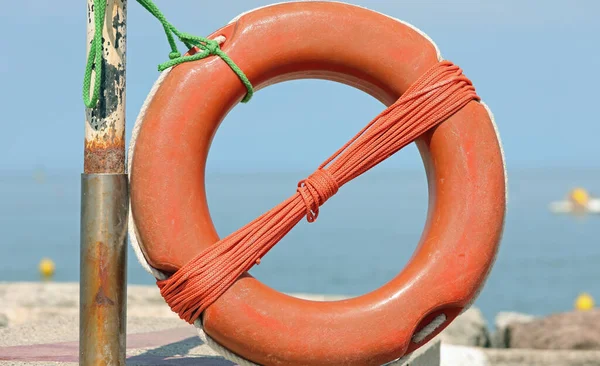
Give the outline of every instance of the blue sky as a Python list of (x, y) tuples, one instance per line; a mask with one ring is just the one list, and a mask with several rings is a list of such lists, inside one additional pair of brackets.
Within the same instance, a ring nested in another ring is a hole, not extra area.
[[(440, 47), (443, 56), (461, 66), (495, 114), (503, 142), (509, 168), (562, 167), (570, 166), (598, 168), (600, 153), (600, 119), (597, 114), (600, 79), (600, 53), (598, 49), (600, 1), (351, 1), (412, 23), (430, 35)], [(2, 132), (0, 136), (0, 171), (29, 170), (42, 166), (47, 170), (80, 172), (82, 168), (84, 110), (81, 98), (81, 82), (85, 60), (86, 0), (65, 0), (60, 3), (35, 0), (3, 1), (0, 16), (0, 32), (3, 50), (0, 54), (0, 97)], [(217, 135), (210, 155), (208, 169), (220, 171), (271, 171), (315, 168), (384, 107), (365, 94), (346, 86), (323, 81), (305, 80), (276, 85), (260, 91), (249, 104), (239, 106), (228, 116)], [(157, 76), (156, 65), (167, 58), (169, 49), (159, 24), (133, 0), (129, 0), (127, 95), (128, 136), (140, 106)], [(255, 0), (208, 2), (155, 0), (171, 21), (183, 31), (206, 36), (242, 12), (271, 2)], [(415, 148), (411, 146), (385, 163), (383, 168), (402, 169), (420, 169), (421, 163)], [(313, 131), (318, 128), (324, 133), (315, 137)]]

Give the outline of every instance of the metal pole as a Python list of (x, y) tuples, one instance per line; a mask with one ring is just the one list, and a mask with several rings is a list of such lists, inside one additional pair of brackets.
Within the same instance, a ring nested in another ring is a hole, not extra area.
[[(128, 205), (128, 182), (125, 170), (125, 100), (126, 0), (107, 0), (106, 14), (103, 32), (103, 53), (101, 91), (97, 107), (86, 110), (84, 153), (84, 171), (81, 188), (80, 303), (79, 365), (125, 365), (126, 317), (126, 265), (127, 253), (126, 240)], [(87, 29), (88, 51), (93, 38), (94, 26), (94, 0), (87, 0)]]

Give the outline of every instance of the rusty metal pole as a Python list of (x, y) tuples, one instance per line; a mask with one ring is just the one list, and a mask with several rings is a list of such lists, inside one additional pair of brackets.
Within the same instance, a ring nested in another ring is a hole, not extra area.
[[(126, 267), (127, 251), (126, 240), (128, 205), (128, 183), (125, 167), (125, 76), (126, 46), (126, 0), (107, 0), (102, 42), (103, 50), (101, 89), (99, 100), (95, 108), (86, 109), (84, 152), (84, 171), (81, 188), (80, 307), (79, 365), (125, 365), (126, 315)], [(94, 0), (87, 0), (87, 29), (88, 51), (94, 35)]]

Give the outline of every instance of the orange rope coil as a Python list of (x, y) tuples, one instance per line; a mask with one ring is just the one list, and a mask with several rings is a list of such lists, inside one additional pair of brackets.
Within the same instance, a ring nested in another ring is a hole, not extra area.
[(296, 194), (235, 232), (207, 248), (167, 279), (156, 281), (162, 295), (173, 311), (191, 324), (241, 276), (256, 263), (296, 225), (305, 215), (309, 223), (317, 219), (320, 207), (345, 184), (378, 164), (413, 141), (425, 132), (445, 120), (472, 100), (480, 101), (471, 82), (462, 74), (462, 70), (449, 61), (441, 61), (427, 71), (394, 103), (377, 116), (354, 137), (321, 165), (313, 174), (298, 183)]

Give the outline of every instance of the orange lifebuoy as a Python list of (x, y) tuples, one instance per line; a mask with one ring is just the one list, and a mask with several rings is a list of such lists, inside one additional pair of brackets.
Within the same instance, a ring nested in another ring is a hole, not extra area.
[[(492, 119), (484, 105), (472, 101), (437, 127), (421, 137), (418, 142), (428, 176), (430, 199), (428, 219), (420, 244), (406, 267), (392, 280), (380, 288), (362, 296), (336, 302), (314, 302), (298, 299), (279, 293), (246, 274), (205, 311), (203, 321), (204, 330), (217, 342), (238, 355), (260, 364), (302, 365), (381, 364), (394, 360), (419, 347), (442, 330), (477, 296), (493, 263), (502, 233), (505, 209), (505, 175), (501, 148)], [(219, 240), (208, 210), (204, 182), (206, 161), (212, 138), (224, 117), (247, 93), (235, 74), (218, 57), (176, 66), (166, 76), (147, 107), (135, 145), (131, 169), (131, 206), (138, 239), (145, 258), (151, 266), (166, 273), (173, 273), (204, 249)], [(209, 37), (225, 36), (222, 48), (245, 73), (257, 89), (282, 81), (303, 78), (318, 78), (342, 82), (367, 92), (389, 106), (424, 72), (440, 60), (437, 49), (426, 36), (410, 26), (375, 12), (342, 3), (301, 2), (275, 5), (247, 13)]]

